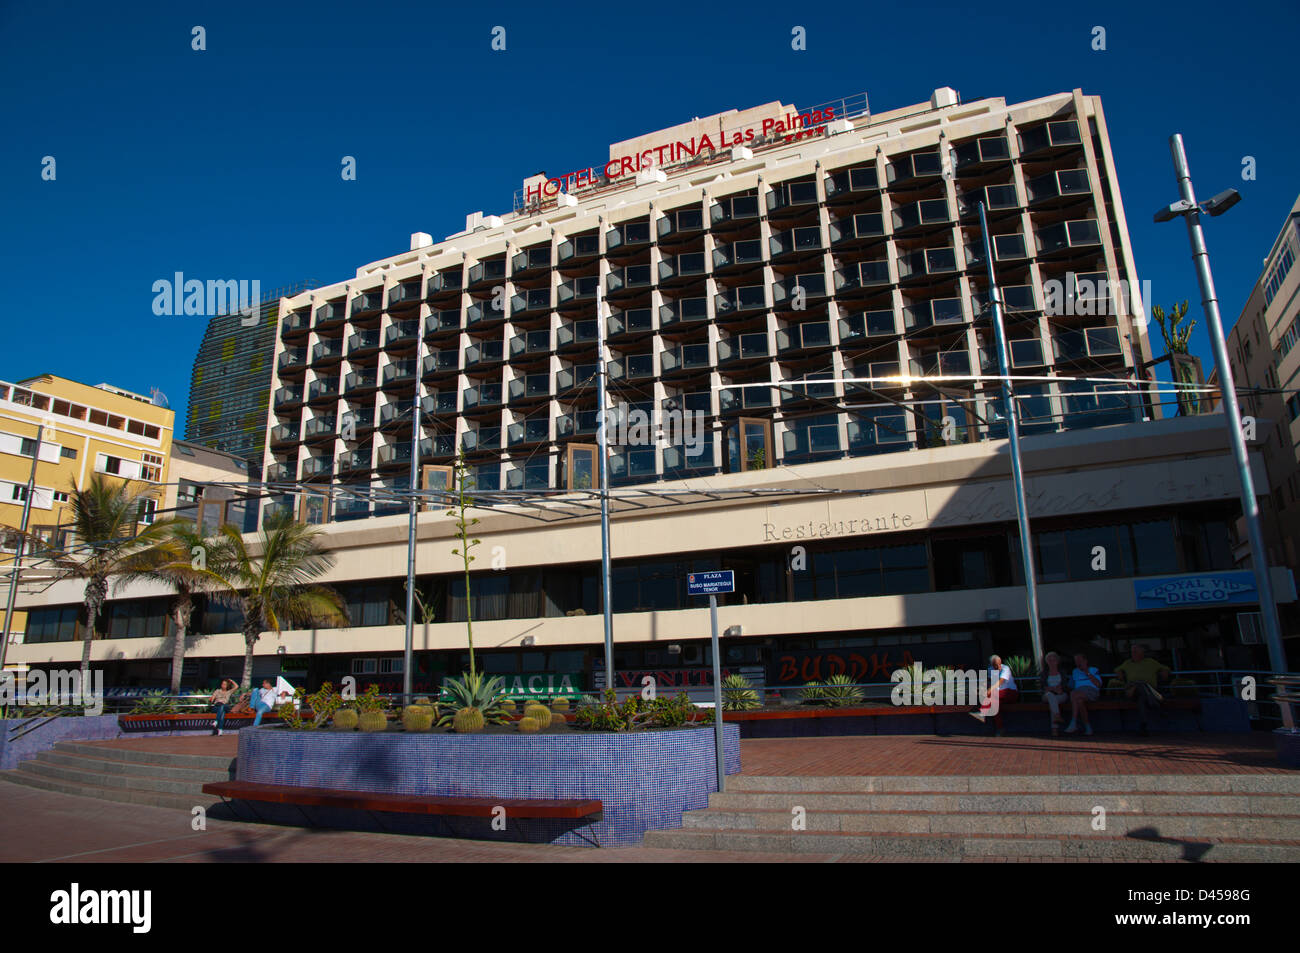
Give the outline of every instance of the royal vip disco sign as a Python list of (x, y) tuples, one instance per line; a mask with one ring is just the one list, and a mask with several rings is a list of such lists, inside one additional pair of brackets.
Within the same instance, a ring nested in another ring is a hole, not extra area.
[(1252, 604), (1258, 601), (1253, 571), (1246, 570), (1168, 577), (1151, 580), (1139, 580), (1134, 582), (1136, 609), (1167, 609), (1212, 604)]

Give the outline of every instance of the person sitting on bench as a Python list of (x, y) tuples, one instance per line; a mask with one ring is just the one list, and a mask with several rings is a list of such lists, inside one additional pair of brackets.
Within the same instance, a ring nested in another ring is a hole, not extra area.
[(999, 655), (992, 655), (989, 661), (989, 672), (991, 684), (987, 695), (979, 709), (969, 712), (973, 717), (982, 722), (991, 710), (994, 715), (996, 733), (999, 737), (1003, 734), (1002, 705), (1014, 703), (1018, 698), (1018, 690), (1009, 666), (1005, 665)]
[(1060, 671), (1060, 658), (1057, 652), (1051, 651), (1044, 656), (1045, 669), (1042, 675), (1043, 701), (1048, 704), (1051, 715), (1051, 730), (1054, 737), (1060, 734), (1062, 721), (1061, 710), (1062, 706), (1070, 697), (1068, 691), (1069, 684), (1067, 676)]
[(259, 726), (264, 714), (274, 709), (276, 704), (276, 693), (270, 679), (263, 679), (262, 688), (253, 693), (253, 708), (257, 713), (253, 723), (254, 728)]
[(1087, 704), (1098, 700), (1102, 686), (1099, 671), (1096, 667), (1089, 667), (1087, 656), (1079, 652), (1075, 657), (1075, 668), (1071, 675), (1071, 689), (1070, 696), (1072, 707), (1072, 717), (1065, 733), (1075, 733), (1078, 729), (1078, 720), (1082, 719), (1085, 735), (1092, 735), (1093, 731), (1089, 719)]
[(1136, 702), (1139, 714), (1138, 734), (1144, 736), (1148, 733), (1148, 714), (1151, 709), (1158, 709), (1164, 698), (1158, 690), (1158, 681), (1170, 678), (1171, 670), (1157, 660), (1145, 658), (1145, 646), (1135, 642), (1131, 647), (1131, 658), (1115, 668), (1116, 677), (1125, 685), (1125, 695)]

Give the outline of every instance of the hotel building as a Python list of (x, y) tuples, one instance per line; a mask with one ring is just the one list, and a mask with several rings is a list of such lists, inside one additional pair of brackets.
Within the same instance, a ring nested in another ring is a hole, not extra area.
[[(352, 627), (266, 634), (257, 645), (257, 675), (278, 671), (314, 683), (352, 673), (397, 688), (402, 680), (407, 519), (414, 408), (422, 486), (440, 490), (460, 453), (480, 494), (473, 580), (466, 594), (452, 520), (432, 501), (418, 519), (416, 689), (465, 667), (467, 604), (483, 666), (525, 688), (559, 684), (590, 691), (603, 679), (596, 398), (603, 319), (611, 411), (619, 413), (610, 451), (615, 662), (620, 682), (637, 685), (648, 672), (665, 687), (707, 682), (709, 613), (685, 593), (688, 571), (734, 569), (738, 590), (721, 601), (725, 666), (772, 684), (797, 684), (840, 671), (876, 682), (904, 663), (974, 665), (992, 649), (1028, 654), (1028, 630), (1006, 436), (978, 206), (985, 204), (1019, 404), (1046, 647), (1066, 652), (1085, 647), (1104, 668), (1137, 639), (1180, 668), (1257, 665), (1265, 656), (1241, 636), (1255, 585), (1233, 560), (1236, 476), (1218, 417), (1166, 418), (1132, 379), (1151, 351), (1102, 104), (1077, 90), (1014, 105), (995, 98), (966, 103), (944, 88), (920, 105), (871, 115), (862, 96), (803, 110), (777, 103), (713, 116), (611, 146), (609, 159), (574, 172), (525, 180), (508, 215), (470, 214), (465, 230), (436, 243), (420, 232), (407, 252), (360, 267), (354, 277), (282, 301), (262, 472), (274, 504), (318, 524), (338, 562), (326, 578), (348, 598)], [(239, 619), (216, 607), (199, 615), (201, 679), (239, 671)], [(93, 654), (122, 679), (134, 661), (166, 653), (128, 623)], [(61, 581), (24, 600), (39, 613), (77, 601), (75, 584)], [(32, 664), (57, 664), (80, 651), (57, 638), (25, 648)], [(1274, 569), (1279, 599), (1295, 599), (1289, 572)], [(132, 598), (165, 601), (166, 593), (139, 587)]]

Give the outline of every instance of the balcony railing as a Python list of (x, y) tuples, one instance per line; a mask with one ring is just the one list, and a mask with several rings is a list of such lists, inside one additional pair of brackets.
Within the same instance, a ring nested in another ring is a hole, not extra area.
[(819, 226), (809, 226), (778, 233), (771, 236), (769, 243), (771, 257), (775, 259), (802, 252), (811, 252), (821, 250), (823, 246), (821, 235), (821, 230)]
[(429, 278), (427, 292), (429, 296), (444, 294), (463, 290), (463, 274), (460, 268), (435, 273)]
[(359, 356), (364, 353), (377, 350), (380, 345), (380, 332), (376, 330), (367, 330), (354, 333), (348, 337), (347, 353), (349, 357)]
[(514, 336), (510, 342), (510, 357), (514, 359), (531, 356), (541, 356), (549, 354), (551, 350), (551, 333), (549, 329), (541, 329)]
[(776, 330), (777, 352), (786, 352), (794, 350), (831, 347), (830, 323), (825, 321), (806, 323)]
[(959, 192), (957, 198), (958, 214), (964, 218), (977, 215), (979, 203), (983, 202), (988, 212), (1016, 210), (1020, 207), (1019, 197), (1014, 183), (1013, 184), (992, 185), (982, 188)]
[(871, 165), (841, 170), (828, 175), (825, 181), (827, 200), (840, 199), (856, 193), (861, 194), (877, 193), (880, 187), (876, 165)]
[(320, 437), (333, 436), (337, 430), (337, 422), (335, 416), (330, 415), (309, 419), (304, 426), (304, 439), (309, 440)]
[(710, 220), (715, 225), (730, 223), (741, 223), (759, 218), (759, 210), (758, 199), (757, 195), (741, 195), (717, 199), (710, 207)]
[(503, 385), (499, 383), (487, 383), (467, 389), (464, 393), (464, 406), (466, 411), (498, 407), (502, 405), (504, 398)]
[(557, 330), (557, 349), (565, 349), (593, 345), (598, 341), (599, 332), (598, 325), (595, 319), (564, 323)]
[(911, 278), (949, 274), (957, 271), (957, 263), (955, 249), (942, 247), (915, 251), (900, 255), (898, 261), (900, 281)]
[(720, 245), (713, 249), (713, 263), (715, 270), (757, 265), (761, 264), (763, 260), (763, 249), (761, 239), (752, 239)]
[(426, 336), (442, 332), (448, 332), (458, 330), (461, 325), (461, 313), (459, 309), (432, 311), (425, 320), (425, 332)]
[(698, 371), (707, 370), (711, 365), (708, 344), (692, 344), (679, 346), (662, 352), (660, 357), (663, 374), (674, 373), (680, 371)]
[(305, 368), (308, 356), (307, 349), (305, 347), (287, 349), (279, 355), (277, 363), (280, 371), (284, 372), (293, 370), (300, 371)]
[(467, 369), (488, 364), (501, 363), (505, 358), (505, 350), (503, 341), (497, 340), (490, 341), (477, 341), (465, 350), (465, 365)]
[(669, 328), (674, 325), (705, 321), (708, 317), (708, 299), (704, 297), (694, 297), (672, 300), (667, 300), (660, 306), (659, 313), (660, 324), (662, 328)]
[(552, 263), (551, 249), (550, 244), (525, 249), (513, 256), (511, 267), (513, 273), (517, 275), (527, 271), (542, 270), (549, 269)]
[(394, 322), (386, 330), (385, 335), (386, 345), (390, 347), (411, 345), (415, 343), (419, 334), (419, 322), (415, 320)]
[(501, 438), (501, 427), (479, 427), (465, 432), (462, 436), (461, 446), (464, 453), (498, 451), (502, 449)]
[(772, 392), (770, 387), (749, 386), (742, 388), (728, 387), (719, 390), (719, 404), (721, 412), (725, 413), (734, 411), (761, 408), (771, 408), (773, 404)]
[(903, 309), (904, 317), (904, 326), (907, 330), (946, 325), (959, 325), (965, 322), (965, 315), (960, 298), (942, 298), (921, 302), (907, 306)]
[(607, 320), (607, 330), (610, 337), (651, 332), (654, 330), (653, 313), (650, 308), (639, 308), (611, 314)]
[(331, 475), (334, 471), (334, 458), (330, 457), (310, 457), (302, 462), (302, 475), (304, 479), (321, 476)]
[(468, 285), (472, 287), (490, 282), (500, 282), (506, 280), (507, 264), (504, 256), (493, 259), (476, 263), (469, 267), (468, 278)]
[(557, 256), (559, 263), (576, 262), (597, 257), (600, 253), (600, 239), (596, 233), (574, 236), (562, 242), (557, 249)]
[(313, 363), (328, 362), (340, 358), (344, 355), (341, 341), (334, 341), (321, 341), (313, 345), (312, 350)]
[(772, 298), (774, 306), (779, 307), (789, 302), (805, 301), (827, 296), (828, 292), (825, 276), (820, 273), (808, 273), (777, 280), (772, 285)]
[(458, 392), (454, 390), (443, 390), (433, 394), (427, 395), (421, 399), (421, 408), (422, 414), (439, 417), (451, 416), (456, 414), (457, 410)]
[(1005, 162), (1010, 160), (1010, 151), (1008, 142), (1005, 136), (995, 136), (982, 138), (958, 144), (953, 149), (953, 160), (955, 169), (960, 172), (985, 163)]
[(609, 273), (606, 284), (607, 290), (611, 295), (626, 291), (651, 288), (652, 282), (652, 273), (650, 265), (636, 265), (613, 270)]
[(609, 377), (611, 381), (626, 379), (632, 380), (653, 378), (655, 376), (653, 354), (644, 354), (619, 356), (609, 361)]
[(390, 288), (388, 294), (388, 299), (390, 308), (402, 305), (410, 305), (418, 302), (421, 297), (421, 282), (417, 280), (402, 283)]
[(593, 410), (569, 412), (556, 418), (556, 433), (557, 439), (593, 434), (597, 432), (597, 411)]
[(423, 370), (426, 375), (454, 372), (459, 369), (460, 351), (444, 349), (429, 353), (423, 359)]
[(714, 299), (715, 313), (719, 320), (760, 313), (768, 309), (767, 289), (762, 285), (749, 286), (727, 289), (715, 295)]
[(1026, 189), (1031, 205), (1039, 204), (1057, 198), (1065, 198), (1091, 195), (1091, 186), (1087, 169), (1058, 170), (1026, 181)]
[(584, 364), (569, 368), (562, 368), (556, 372), (556, 391), (558, 396), (574, 390), (590, 387), (594, 390), (596, 384), (595, 377), (600, 367), (596, 364)]
[(551, 394), (551, 375), (546, 373), (527, 375), (521, 378), (515, 378), (509, 382), (509, 396), (512, 403), (549, 398)]
[(885, 287), (891, 284), (888, 259), (880, 259), (871, 261), (851, 263), (834, 271), (835, 290), (838, 294), (856, 290)]
[(543, 418), (535, 418), (518, 423), (513, 423), (508, 426), (508, 446), (512, 448), (524, 444), (533, 444), (546, 442), (550, 441), (550, 420)]
[(845, 218), (832, 220), (829, 226), (829, 235), (832, 246), (859, 239), (880, 238), (886, 236), (883, 214), (877, 212), (860, 214)]
[(346, 306), (344, 301), (341, 300), (324, 304), (315, 310), (315, 325), (319, 328), (341, 322), (345, 316)]
[(767, 333), (754, 333), (742, 335), (736, 338), (724, 338), (719, 340), (717, 344), (718, 361), (720, 365), (735, 363), (739, 361), (766, 358), (771, 356)]
[(895, 158), (887, 164), (887, 181), (891, 186), (926, 178), (936, 178), (942, 174), (942, 161), (938, 150), (921, 152)]
[(818, 201), (816, 183), (813, 179), (808, 181), (785, 182), (776, 184), (774, 188), (768, 192), (766, 202), (769, 213), (797, 209), (803, 207), (815, 207)]
[(375, 290), (354, 296), (351, 301), (351, 312), (353, 319), (380, 312), (383, 307), (383, 290)]
[(920, 227), (947, 224), (952, 218), (946, 198), (924, 200), (898, 207), (893, 213), (893, 224), (896, 232), (903, 232)]
[(415, 359), (410, 359), (389, 364), (383, 368), (383, 385), (388, 386), (395, 384), (406, 384), (414, 381), (418, 371)]
[(362, 391), (376, 387), (377, 383), (377, 375), (375, 370), (362, 370), (348, 373), (344, 379), (344, 394), (350, 396)]
[(873, 337), (891, 336), (898, 334), (895, 313), (892, 309), (867, 311), (839, 319), (840, 344), (848, 343)]
[(1059, 223), (1039, 229), (1036, 235), (1038, 254), (1049, 254), (1084, 247), (1094, 247), (1101, 244), (1101, 235), (1097, 221), (1093, 218)]
[(1072, 147), (1081, 145), (1078, 123), (1074, 119), (1049, 122), (1020, 132), (1020, 152), (1022, 157), (1049, 150)]
[(670, 211), (657, 220), (657, 232), (661, 239), (696, 233), (704, 229), (704, 213), (700, 207), (692, 207)]
[(277, 409), (287, 408), (302, 403), (303, 399), (303, 391), (301, 387), (282, 387), (276, 390), (274, 397), (274, 404)]
[(607, 250), (612, 251), (617, 249), (650, 245), (651, 239), (651, 231), (649, 219), (641, 221), (622, 223), (613, 227), (607, 231), (606, 237)]
[(328, 398), (337, 398), (339, 392), (339, 388), (337, 380), (317, 380), (309, 384), (307, 394), (307, 399), (309, 402)]
[(303, 332), (309, 329), (311, 322), (311, 317), (309, 313), (305, 311), (297, 311), (286, 314), (281, 321), (281, 328), (283, 333), (288, 334), (299, 332)]
[(599, 276), (583, 276), (561, 282), (557, 289), (558, 303), (562, 305), (566, 303), (588, 300), (594, 300), (599, 286)]
[(523, 293), (513, 295), (511, 299), (510, 312), (512, 316), (521, 317), (531, 315), (540, 315), (550, 311), (552, 305), (551, 296), (551, 288), (528, 289)]
[(299, 442), (300, 427), (298, 423), (291, 424), (282, 424), (274, 426), (271, 430), (271, 441), (273, 444), (292, 443)]
[(707, 272), (705, 256), (703, 252), (682, 254), (665, 258), (659, 262), (659, 277), (661, 281), (704, 276)]

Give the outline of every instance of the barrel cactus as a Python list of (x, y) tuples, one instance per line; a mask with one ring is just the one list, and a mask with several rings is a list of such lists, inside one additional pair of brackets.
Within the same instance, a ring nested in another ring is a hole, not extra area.
[(407, 732), (422, 732), (430, 730), (434, 721), (434, 712), (431, 706), (411, 705), (404, 710), (402, 717), (403, 725)]
[(387, 729), (387, 715), (382, 711), (367, 711), (361, 713), (358, 717), (358, 723), (361, 730), (367, 732), (381, 732)]
[(553, 716), (549, 709), (539, 703), (531, 703), (524, 708), (524, 717), (532, 718), (537, 722), (540, 729), (544, 729), (550, 725)]
[(538, 732), (540, 727), (536, 719), (529, 717), (522, 717), (518, 723), (518, 730), (522, 733), (534, 733)]
[(459, 733), (477, 732), (484, 727), (485, 721), (483, 713), (477, 708), (466, 706), (457, 711), (453, 717), (452, 724), (455, 731)]
[(569, 698), (562, 696), (558, 696), (552, 699), (551, 707), (553, 711), (567, 711), (569, 708)]
[(552, 722), (551, 727), (561, 726), (567, 723), (567, 714), (561, 711), (552, 711)]
[(503, 711), (510, 715), (514, 714), (516, 710), (515, 702), (511, 698), (506, 698), (501, 703), (501, 707)]
[(354, 730), (358, 727), (359, 716), (357, 710), (350, 708), (345, 708), (335, 711), (332, 717), (332, 723), (335, 728), (342, 730)]

